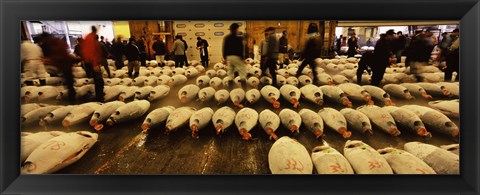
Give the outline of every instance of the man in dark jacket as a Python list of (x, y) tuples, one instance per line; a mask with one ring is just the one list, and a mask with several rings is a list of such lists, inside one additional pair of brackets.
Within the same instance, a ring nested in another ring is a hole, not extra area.
[(318, 80), (317, 76), (316, 65), (315, 59), (320, 57), (322, 49), (322, 43), (318, 34), (319, 33), (315, 33), (311, 35), (311, 36), (306, 42), (304, 51), (303, 52), (303, 56), (302, 56), (304, 59), (302, 63), (299, 67), (296, 74), (297, 77), (301, 76), (303, 69), (307, 66), (305, 65), (309, 65), (312, 70), (313, 78), (313, 84), (317, 84)]
[(158, 37), (154, 44), (153, 43), (152, 48), (155, 52), (155, 58), (158, 63), (162, 66), (164, 66), (165, 56), (167, 54), (167, 50), (166, 46), (161, 37)]
[[(108, 66), (108, 63), (107, 59), (109, 55), (108, 47), (104, 41), (103, 35), (100, 42), (102, 52), (101, 59), (101, 63), (103, 66), (106, 72), (107, 72), (108, 78), (111, 78), (110, 70)], [(97, 37), (98, 39), (98, 34)]]
[(113, 56), (115, 63), (115, 65), (117, 69), (121, 69), (122, 68), (124, 64), (123, 63), (124, 47), (125, 47), (121, 40), (121, 37), (117, 37), (117, 39), (113, 45), (112, 46), (111, 52)]
[(237, 35), (239, 26), (237, 23), (232, 23), (229, 28), (230, 32), (231, 33), (224, 37), (223, 44), (223, 50), (222, 54), (229, 67), (228, 70), (228, 74), (231, 78), (235, 78), (233, 74), (237, 71), (240, 77), (240, 82), (246, 86), (246, 77), (247, 71), (245, 62), (243, 61), (244, 57), (244, 51), (243, 38)]
[(371, 66), (370, 65), (372, 72), (372, 80), (371, 84), (375, 86), (379, 86), (381, 81), (383, 78), (386, 69), (389, 64), (393, 62), (394, 58), (392, 58), (393, 54), (391, 48), (391, 43), (394, 38), (394, 34), (395, 34), (394, 30), (388, 30), (385, 34), (385, 36), (381, 38), (381, 39), (377, 41), (374, 52), (375, 59)]
[(144, 36), (141, 36), (141, 39), (138, 41), (137, 46), (140, 52), (140, 58), (141, 66), (146, 66), (146, 57), (147, 59), (146, 52), (146, 40)]
[(140, 57), (140, 51), (138, 47), (136, 46), (134, 37), (129, 39), (129, 43), (126, 47), (125, 50), (125, 54), (128, 61), (128, 74), (131, 79), (133, 70), (135, 71), (133, 78), (134, 78), (138, 77), (140, 68), (140, 65), (138, 61)]
[(209, 62), (208, 53), (208, 49), (209, 45), (208, 42), (200, 37), (197, 37), (197, 49), (199, 49), (201, 61), (203, 66), (206, 68), (208, 67)]
[(459, 79), (459, 53), (460, 39), (458, 35), (459, 35), (459, 29), (455, 29), (451, 34), (452, 34), (452, 42), (447, 49), (448, 49), (448, 51), (446, 57), (446, 62), (447, 68), (446, 66), (444, 80), (447, 81), (451, 81), (453, 72), (457, 72), (457, 76), (455, 78), (456, 81), (460, 80)]
[(358, 38), (357, 40), (356, 35), (354, 32), (348, 40), (348, 52), (347, 50), (348, 57), (354, 57), (355, 53), (356, 55), (356, 51), (358, 48)]
[(286, 36), (287, 36), (287, 31), (283, 31), (282, 33), (282, 37), (279, 40), (279, 52), (278, 56), (280, 63), (280, 68), (283, 68), (284, 65), (287, 64), (288, 56), (288, 40)]
[(340, 35), (338, 39), (336, 41), (336, 45), (337, 53), (341, 52), (340, 51), (343, 37), (343, 35)]
[(266, 39), (267, 39), (267, 45), (264, 58), (265, 58), (266, 64), (265, 62), (265, 66), (262, 67), (262, 73), (265, 74), (265, 70), (268, 68), (272, 77), (272, 84), (273, 86), (277, 86), (276, 72), (277, 58), (278, 60), (279, 45), (275, 35), (275, 28), (273, 27), (268, 27), (264, 32), (268, 35)]
[(188, 44), (187, 43), (180, 34), (180, 39), (184, 44), (185, 48), (183, 58), (185, 66), (189, 66), (188, 65), (187, 53), (186, 53), (188, 48)]

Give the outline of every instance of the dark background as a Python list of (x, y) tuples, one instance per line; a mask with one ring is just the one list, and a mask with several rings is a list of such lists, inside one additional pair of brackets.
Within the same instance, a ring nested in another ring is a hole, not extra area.
[[(364, 194), (418, 193), (425, 194), (479, 194), (478, 166), (479, 142), (478, 130), (479, 68), (479, 6), (477, 0), (464, 0), (382, 1), (378, 0), (362, 1), (341, 0), (329, 1), (282, 1), (278, 0), (244, 1), (139, 1), (64, 1), (56, 0), (44, 1), (2, 0), (0, 6), (1, 19), (0, 48), (1, 99), (0, 103), (1, 143), (1, 192), (11, 194), (38, 193), (49, 194), (84, 193), (132, 193), (141, 194), (157, 192), (166, 193), (246, 193), (297, 194), (304, 193), (327, 194), (337, 193)], [(255, 176), (231, 175), (225, 176), (143, 175), (55, 175), (19, 176), (19, 135), (20, 131), (19, 118), (19, 87), (20, 68), (19, 64), (20, 20), (136, 20), (144, 20), (217, 19), (268, 20), (305, 20), (309, 19), (362, 20), (461, 20), (461, 69), (462, 73), (461, 90), (461, 120), (462, 134), (460, 138), (461, 146), (461, 162), (462, 168), (460, 176), (407, 176), (403, 175), (385, 176), (360, 175), (344, 176), (323, 176), (319, 175), (301, 176), (281, 176), (265, 175)]]

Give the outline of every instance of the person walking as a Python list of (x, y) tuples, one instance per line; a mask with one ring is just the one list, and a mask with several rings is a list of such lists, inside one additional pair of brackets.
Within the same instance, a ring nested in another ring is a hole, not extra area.
[(288, 56), (288, 40), (286, 36), (287, 36), (287, 31), (283, 31), (282, 33), (282, 37), (279, 40), (279, 49), (278, 58), (280, 62), (280, 68), (282, 68), (287, 64)]
[(380, 83), (383, 78), (386, 69), (388, 65), (396, 60), (395, 58), (392, 58), (393, 54), (391, 48), (391, 43), (394, 38), (395, 32), (391, 29), (386, 32), (384, 36), (380, 36), (382, 37), (376, 42), (374, 53), (375, 59), (371, 65), (369, 64), (371, 68), (372, 72), (372, 79), (371, 84), (375, 86), (380, 86)]
[(265, 74), (266, 69), (268, 68), (271, 76), (272, 78), (272, 84), (273, 86), (277, 86), (277, 82), (276, 71), (278, 57), (279, 51), (279, 44), (277, 39), (275, 35), (275, 28), (273, 27), (268, 27), (264, 32), (268, 35), (267, 40), (267, 45), (264, 58), (265, 58), (265, 64), (261, 70), (262, 70), (262, 74)]
[(181, 35), (180, 36), (180, 40), (183, 42), (185, 50), (184, 48), (184, 54), (182, 58), (183, 58), (185, 66), (188, 66), (189, 65), (187, 57), (187, 53), (188, 45), (186, 41), (185, 41)]
[(139, 76), (140, 65), (139, 61), (141, 53), (137, 45), (136, 44), (135, 37), (134, 39), (133, 37), (129, 39), (129, 43), (128, 44), (125, 48), (125, 55), (128, 61), (128, 75), (130, 78), (135, 78)]
[(313, 84), (317, 84), (318, 82), (317, 72), (315, 59), (320, 57), (322, 49), (322, 42), (318, 33), (318, 31), (314, 31), (316, 32), (309, 32), (309, 37), (306, 42), (302, 57), (304, 58), (304, 59), (298, 69), (296, 75), (297, 77), (301, 76), (303, 69), (308, 65), (309, 65), (312, 71), (313, 77)]
[(400, 63), (401, 62), (401, 58), (402, 54), (405, 49), (406, 45), (406, 41), (407, 41), (405, 36), (403, 35), (402, 31), (398, 31), (397, 34), (397, 36), (394, 42), (395, 52), (397, 61), (396, 62), (396, 63)]
[(125, 47), (121, 40), (121, 39), (120, 35), (113, 44), (111, 50), (112, 55), (114, 59), (117, 70), (122, 68), (124, 66), (123, 59), (123, 58)]
[(152, 48), (155, 52), (155, 58), (156, 60), (160, 65), (162, 68), (165, 64), (165, 55), (167, 54), (167, 50), (166, 46), (161, 37), (158, 37), (155, 42), (152, 46)]
[(340, 35), (338, 39), (336, 41), (336, 45), (337, 53), (339, 53), (341, 49), (342, 45), (342, 43), (343, 35)]
[[(186, 45), (184, 43), (181, 39), (181, 35), (178, 35), (175, 37), (176, 39), (173, 44), (174, 59), (175, 63), (175, 67), (182, 67), (185, 61), (184, 58), (186, 49), (185, 48)], [(184, 64), (187, 65), (189, 64)]]
[(92, 32), (87, 35), (82, 42), (81, 49), (81, 55), (85, 64), (87, 70), (91, 71), (90, 75), (94, 78), (95, 89), (96, 101), (100, 102), (104, 102), (104, 91), (103, 93), (104, 86), (104, 82), (100, 66), (102, 62), (102, 50), (100, 42), (98, 41), (97, 28), (94, 26), (92, 26)]
[(455, 81), (459, 81), (459, 53), (460, 39), (458, 35), (459, 35), (459, 29), (455, 29), (451, 34), (452, 34), (452, 43), (448, 48), (448, 52), (446, 56), (446, 66), (445, 72), (444, 81), (451, 81), (453, 72), (457, 72), (457, 76), (455, 77)]
[(75, 104), (76, 92), (74, 88), (74, 81), (72, 72), (72, 68), (74, 64), (79, 62), (82, 60), (68, 53), (68, 46), (66, 42), (62, 39), (56, 38), (50, 34), (44, 32), (40, 37), (42, 43), (41, 47), (45, 57), (48, 62), (56, 67), (62, 74), (65, 80), (66, 85), (68, 90), (68, 99), (70, 104)]
[(265, 39), (263, 39), (260, 43), (259, 48), (259, 52), (261, 56), (260, 61), (260, 65), (262, 70), (263, 70), (265, 65), (266, 65), (266, 53), (268, 45), (268, 33), (264, 33)]
[(434, 47), (433, 42), (431, 36), (428, 36), (432, 33), (429, 34), (425, 33), (419, 31), (415, 37), (412, 40), (408, 54), (407, 58), (409, 59), (410, 73), (416, 76), (416, 77), (419, 82), (423, 78), (419, 77), (422, 72), (423, 67), (427, 66), (429, 60), (431, 56), (431, 53)]
[(200, 37), (197, 37), (197, 48), (199, 51), (202, 64), (205, 68), (207, 68), (209, 63), (208, 50), (209, 45), (208, 42)]
[[(102, 35), (100, 43), (101, 47), (101, 63), (103, 66), (107, 74), (108, 78), (111, 78), (110, 70), (108, 65), (108, 61), (107, 60), (109, 55), (109, 51), (107, 46), (104, 40), (103, 36)], [(98, 41), (98, 34), (96, 37)]]
[(25, 82), (24, 81), (25, 85), (29, 86), (33, 86), (34, 84), (33, 80), (39, 79), (40, 83), (42, 86), (46, 85), (46, 78), (48, 75), (45, 68), (43, 61), (43, 53), (42, 48), (38, 45), (36, 43), (33, 43), (29, 40), (23, 40), (21, 44), (21, 51), (20, 56), (21, 62), (23, 66)]
[(358, 38), (357, 40), (356, 35), (354, 32), (348, 40), (348, 49), (347, 53), (348, 57), (354, 57), (358, 48)]
[(239, 26), (237, 23), (234, 23), (229, 26), (230, 33), (224, 37), (223, 43), (222, 54), (223, 57), (228, 66), (228, 74), (231, 78), (235, 78), (234, 73), (237, 71), (240, 77), (241, 87), (246, 86), (246, 77), (247, 71), (245, 62), (243, 61), (244, 57), (244, 51), (243, 38), (237, 35)]

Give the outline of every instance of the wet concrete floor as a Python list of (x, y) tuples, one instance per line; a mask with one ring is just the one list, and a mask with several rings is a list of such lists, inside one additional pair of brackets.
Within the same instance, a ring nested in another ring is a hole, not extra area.
[[(57, 174), (270, 174), (268, 163), (268, 153), (273, 143), (259, 125), (252, 130), (253, 139), (249, 141), (244, 141), (233, 124), (225, 134), (219, 136), (215, 134), (215, 129), (211, 123), (199, 132), (199, 139), (192, 138), (188, 127), (182, 128), (168, 135), (164, 134), (164, 125), (150, 130), (149, 135), (142, 135), (140, 126), (148, 113), (154, 109), (169, 105), (174, 107), (191, 106), (200, 109), (204, 107), (211, 107), (214, 111), (223, 106), (231, 106), (237, 113), (240, 109), (234, 107), (233, 103), (229, 101), (222, 105), (216, 105), (215, 99), (205, 104), (195, 101), (183, 104), (178, 101), (177, 91), (186, 84), (195, 83), (195, 78), (191, 78), (183, 85), (172, 88), (168, 96), (152, 103), (148, 112), (142, 117), (135, 120), (111, 126), (107, 126), (99, 132), (99, 141), (77, 162), (57, 172)], [(433, 137), (428, 140), (400, 128), (402, 134), (396, 138), (375, 128), (373, 135), (366, 135), (353, 131), (350, 140), (361, 140), (376, 149), (387, 147), (393, 147), (402, 149), (404, 144), (411, 141), (419, 141), (439, 146), (459, 142), (451, 137), (432, 132)], [(295, 138), (310, 151), (316, 146), (326, 143), (342, 153), (344, 144), (347, 140), (333, 130), (326, 127), (322, 139), (316, 139), (313, 133), (307, 130), (302, 126), (299, 134), (295, 135), (281, 126), (276, 132), (279, 137), (288, 136)], [(327, 101), (321, 106), (314, 105), (301, 99), (299, 108), (294, 109), (293, 105), (281, 98), (281, 106), (278, 110), (262, 98), (258, 102), (252, 105), (244, 102), (244, 106), (255, 108), (259, 113), (266, 108), (270, 109), (278, 114), (282, 108), (289, 108), (298, 112), (303, 108), (309, 108), (316, 112), (324, 107), (332, 107), (339, 110), (344, 106)], [(56, 130), (68, 132), (83, 130), (97, 132), (86, 122), (66, 129), (59, 124), (50, 126), (46, 128), (34, 125), (22, 127), (23, 132), (51, 131)], [(397, 106), (409, 104), (414, 104), (427, 106), (428, 101), (418, 98), (414, 100), (403, 100), (391, 98)], [(354, 108), (363, 105), (354, 102)], [(459, 125), (458, 119), (452, 119), (455, 124)], [(375, 101), (376, 105), (383, 106), (381, 102)]]

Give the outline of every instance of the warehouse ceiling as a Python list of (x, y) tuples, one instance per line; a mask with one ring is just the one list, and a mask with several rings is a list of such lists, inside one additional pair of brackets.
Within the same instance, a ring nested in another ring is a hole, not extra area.
[(404, 26), (419, 25), (423, 26), (424, 25), (457, 25), (461, 22), (457, 21), (449, 21), (445, 20), (439, 21), (404, 21), (398, 20), (400, 21), (339, 21), (338, 24), (339, 27), (352, 27), (373, 26)]

